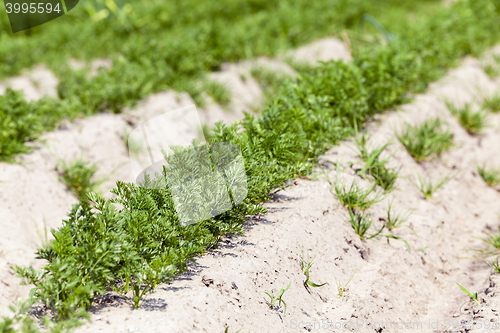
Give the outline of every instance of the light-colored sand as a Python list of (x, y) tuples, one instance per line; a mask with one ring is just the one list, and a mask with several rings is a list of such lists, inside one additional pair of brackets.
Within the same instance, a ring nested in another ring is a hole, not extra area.
[[(388, 148), (387, 154), (392, 154), (390, 166), (402, 168), (397, 190), (370, 209), (376, 227), (381, 227), (390, 200), (396, 212), (414, 211), (405, 227), (398, 228), (393, 234), (408, 240), (411, 250), (401, 241), (392, 239), (388, 245), (385, 237), (362, 242), (346, 220), (347, 212), (331, 192), (330, 186), (318, 169), (317, 180), (302, 180), (266, 204), (269, 214), (248, 219), (246, 236), (225, 239), (219, 248), (196, 260), (187, 272), (148, 296), (140, 309), (133, 310), (131, 304), (110, 294), (91, 310), (93, 323), (80, 328), (75, 332), (222, 332), (229, 325), (229, 332), (297, 332), (310, 331), (343, 332), (338, 326), (351, 322), (356, 332), (444, 332), (446, 320), (470, 320), (476, 307), (471, 307), (458, 317), (453, 317), (467, 298), (456, 285), (455, 280), (471, 291), (479, 291), (486, 304), (478, 319), (491, 320), (500, 310), (497, 297), (498, 278), (482, 260), (462, 259), (472, 254), (463, 250), (483, 245), (476, 237), (489, 227), (495, 231), (499, 223), (500, 195), (498, 189), (488, 188), (477, 174), (476, 165), (484, 162), (500, 168), (500, 115), (492, 115), (489, 128), (479, 137), (470, 137), (447, 110), (443, 102), (444, 97), (458, 104), (470, 101), (480, 102), (481, 96), (500, 90), (500, 80), (492, 81), (483, 72), (477, 60), (468, 58), (444, 79), (431, 85), (430, 91), (397, 110), (380, 115), (369, 126), (373, 145), (380, 145), (393, 138), (394, 144)], [(100, 176), (116, 172), (102, 188), (103, 192), (112, 186), (112, 180), (127, 180), (127, 152), (120, 135), (122, 129), (162, 113), (165, 105), (174, 109), (191, 103), (185, 94), (166, 92), (149, 97), (134, 110), (128, 110), (122, 115), (103, 114), (67, 125), (67, 129), (45, 135), (47, 146), (23, 157), (24, 166), (0, 163), (0, 212), (2, 229), (0, 251), (0, 314), (8, 314), (7, 306), (18, 297), (27, 295), (29, 287), (17, 286), (18, 279), (10, 275), (8, 266), (12, 264), (26, 265), (35, 262), (32, 254), (39, 242), (34, 224), (42, 227), (44, 215), (49, 227), (57, 227), (75, 199), (58, 180), (53, 168), (58, 158), (70, 158), (81, 154), (99, 165)], [(455, 136), (456, 147), (436, 161), (416, 164), (393, 135), (407, 122), (416, 124), (436, 115), (442, 117)], [(349, 182), (355, 179), (366, 188), (370, 183), (354, 175), (348, 164), (361, 165), (352, 142), (345, 142), (329, 151), (323, 158), (329, 177), (335, 181), (338, 172), (326, 161), (339, 162), (347, 169), (338, 176)], [(437, 192), (434, 200), (425, 200), (410, 179), (422, 174), (436, 179), (452, 173), (455, 177)], [(304, 276), (300, 267), (300, 258), (303, 251), (317, 256), (311, 270), (311, 281), (329, 284), (309, 292), (303, 287)], [(290, 282), (292, 287), (283, 295), (288, 311), (268, 309), (264, 291), (276, 294)], [(335, 278), (345, 283), (356, 270), (343, 300), (337, 294)], [(375, 327), (366, 327), (367, 322), (392, 322), (393, 328), (380, 331)], [(401, 322), (422, 323), (423, 330), (402, 329)], [(298, 328), (300, 322), (316, 324), (316, 329)], [(318, 325), (325, 325), (331, 320), (332, 329), (318, 329)]]
[(319, 61), (328, 61), (333, 59), (338, 60), (350, 61), (352, 57), (344, 42), (335, 38), (324, 38), (326, 39), (321, 39), (306, 46), (300, 48), (296, 50), (290, 51), (287, 55), (291, 56), (295, 61), (304, 62), (314, 65)]
[(38, 65), (31, 70), (26, 73), (26, 74), (10, 78), (4, 82), (0, 82), (0, 95), (4, 94), (7, 88), (10, 88), (14, 90), (23, 90), (26, 100), (30, 102), (41, 99), (44, 96), (57, 97), (57, 90), (58, 80), (52, 72), (44, 66)]

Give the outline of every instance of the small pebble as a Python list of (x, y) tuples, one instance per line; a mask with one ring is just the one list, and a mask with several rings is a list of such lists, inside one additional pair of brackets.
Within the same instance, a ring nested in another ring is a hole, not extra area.
[(459, 317), (461, 315), (457, 313), (456, 313), (452, 316), (455, 318)]
[(129, 330), (129, 332), (134, 332), (135, 329), (132, 327), (130, 327)]
[(101, 316), (98, 316), (94, 319), (97, 320), (101, 320)]

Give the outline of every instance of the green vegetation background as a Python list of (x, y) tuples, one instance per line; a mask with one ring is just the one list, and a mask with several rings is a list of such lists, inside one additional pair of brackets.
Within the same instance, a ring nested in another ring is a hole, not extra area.
[[(434, 0), (401, 1), (397, 0), (313, 0), (227, 0), (214, 2), (206, 0), (170, 1), (141, 1), (85, 0), (69, 13), (47, 24), (12, 35), (5, 11), (0, 11), (0, 79), (19, 74), (22, 70), (39, 63), (45, 64), (56, 74), (60, 81), (58, 88), (59, 99), (46, 98), (34, 103), (24, 103), (19, 92), (8, 91), (0, 100), (0, 161), (12, 161), (15, 155), (29, 151), (24, 142), (35, 140), (43, 130), (51, 130), (64, 118), (70, 119), (106, 110), (117, 112), (152, 93), (170, 89), (189, 92), (199, 107), (203, 105), (202, 90), (211, 93), (216, 90), (211, 82), (201, 79), (207, 72), (218, 70), (223, 62), (240, 60), (264, 55), (272, 56), (324, 36), (337, 35), (345, 28), (357, 32), (359, 20), (364, 13), (370, 13), (391, 31), (403, 31), (418, 18), (439, 8), (440, 1)], [(109, 71), (103, 71), (94, 78), (88, 78), (85, 72), (69, 69), (68, 58), (91, 60), (100, 57), (113, 59), (113, 68)], [(365, 32), (377, 33), (367, 24)]]

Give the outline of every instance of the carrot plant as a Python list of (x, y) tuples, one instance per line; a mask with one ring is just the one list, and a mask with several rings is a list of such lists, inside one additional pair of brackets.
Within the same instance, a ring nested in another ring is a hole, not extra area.
[(97, 170), (97, 166), (78, 158), (68, 164), (64, 161), (60, 161), (55, 169), (58, 171), (60, 180), (64, 181), (69, 190), (75, 194), (80, 199), (84, 198), (87, 193), (96, 191), (97, 186), (99, 186), (104, 180), (95, 180), (95, 174)]
[(475, 111), (472, 109), (472, 105), (467, 103), (463, 107), (459, 108), (455, 106), (450, 102), (446, 102), (448, 108), (453, 115), (457, 118), (459, 122), (469, 134), (474, 135), (480, 134), (486, 126), (488, 119), (487, 114), (480, 110)]
[(500, 56), (496, 54), (493, 54), (490, 60), (486, 62), (483, 66), (483, 69), (488, 76), (493, 79), (494, 79), (500, 75)]
[(474, 301), (479, 307), (480, 304), (478, 299), (478, 295), (477, 292), (473, 294), (471, 293), (457, 282), (456, 283), (466, 295), (468, 295), (470, 299), (466, 302), (462, 304), (460, 308), (460, 312), (461, 312), (461, 308), (466, 304)]
[(499, 66), (490, 63), (483, 65), (483, 69), (488, 76), (492, 79), (493, 79), (499, 76), (500, 75), (500, 71)]
[(71, 119), (79, 115), (81, 111), (77, 110), (76, 105), (73, 101), (62, 101), (46, 97), (40, 100), (29, 103), (25, 101), (23, 92), (13, 90), (9, 88), (0, 97), (0, 139), (0, 161), (13, 162), (16, 155), (23, 153), (30, 153), (34, 148), (24, 144), (27, 142), (32, 142), (39, 138), (44, 131), (55, 129), (64, 118)]
[(5, 333), (31, 333), (54, 332), (61, 333), (66, 332), (70, 332), (74, 327), (78, 327), (82, 325), (81, 319), (90, 320), (90, 315), (86, 312), (74, 313), (71, 318), (65, 321), (53, 322), (47, 314), (42, 316), (41, 321), (45, 329), (44, 331), (40, 330), (39, 325), (30, 313), (32, 311), (33, 299), (29, 298), (18, 299), (15, 305), (8, 306), (13, 313), (13, 317), (5, 316), (2, 319), (4, 320), (0, 322), (0, 332)]
[(489, 97), (485, 98), (483, 103), (482, 105), (483, 109), (488, 110), (493, 113), (497, 113), (500, 112), (500, 93), (496, 91), (496, 93)]
[(380, 229), (374, 234), (369, 236), (364, 236), (370, 228), (372, 224), (372, 220), (370, 215), (366, 214), (359, 210), (353, 210), (349, 209), (349, 222), (358, 236), (359, 236), (361, 240), (370, 239), (377, 237), (381, 232), (384, 228), (384, 226)]
[(382, 146), (374, 149), (370, 151), (367, 147), (367, 137), (363, 135), (355, 141), (358, 149), (358, 153), (360, 157), (365, 163), (362, 169), (356, 171), (358, 174), (367, 179), (371, 179), (385, 191), (383, 192), (391, 192), (395, 187), (395, 183), (398, 177), (399, 170), (387, 168), (388, 158), (381, 160), (380, 157), (381, 153), (393, 143), (389, 142)]
[[(361, 189), (355, 179), (349, 188), (345, 187), (344, 180), (339, 178), (339, 172), (340, 168), (338, 166), (337, 171), (337, 180), (333, 183), (327, 178), (330, 184), (333, 188), (336, 196), (343, 205), (350, 210), (359, 209), (363, 211), (367, 209), (376, 203), (382, 200), (382, 194), (374, 192), (377, 185), (375, 184), (366, 190)], [(373, 198), (368, 198), (373, 191), (376, 195), (371, 197)]]
[(486, 262), (490, 267), (494, 269), (494, 271), (500, 274), (500, 264), (498, 258), (496, 258), (495, 261), (494, 261), (490, 263)]
[[(220, 89), (196, 83), (205, 77), (207, 72), (219, 70), (224, 62), (241, 60), (263, 55), (272, 56), (311, 41), (328, 32), (352, 28), (363, 13), (369, 13), (386, 27), (409, 26), (409, 21), (400, 19), (410, 12), (415, 15), (415, 8), (429, 8), (429, 1), (423, 0), (403, 3), (395, 0), (376, 4), (368, 0), (331, 3), (327, 0), (316, 1), (314, 7), (304, 0), (297, 1), (290, 5), (282, 5), (284, 0), (270, 2), (239, 0), (223, 0), (215, 7), (212, 2), (191, 0), (180, 3), (147, 2), (135, 0), (117, 6), (114, 13), (100, 1), (78, 6), (71, 12), (80, 20), (62, 20), (34, 29), (38, 33), (21, 32), (17, 38), (0, 39), (0, 58), (5, 60), (0, 66), (0, 76), (18, 75), (22, 69), (43, 62), (59, 77), (58, 99), (50, 98), (28, 104), (17, 117), (9, 119), (9, 139), (0, 141), (3, 146), (14, 140), (14, 146), (0, 150), (0, 159), (7, 160), (29, 148), (24, 145), (43, 131), (35, 124), (45, 123), (47, 130), (53, 129), (61, 119), (94, 114), (106, 110), (118, 112), (151, 94), (168, 89), (188, 92), (198, 104), (203, 102), (203, 92), (213, 90), (217, 99), (224, 101), (227, 96)], [(398, 37), (376, 54), (372, 52), (373, 47), (361, 46), (354, 62), (365, 82), (369, 111), (354, 102), (346, 120), (355, 114), (356, 121), (360, 121), (364, 112), (379, 112), (405, 100), (409, 91), (422, 91), (429, 82), (441, 76), (444, 68), (466, 54), (476, 54), (495, 43), (498, 29), (493, 22), (497, 22), (496, 0), (486, 0), (478, 4), (467, 3), (454, 6), (457, 12), (472, 12), (466, 20), (459, 21), (445, 10), (433, 14), (441, 24), (436, 25), (426, 19), (411, 21), (412, 28), (399, 30)], [(103, 56), (113, 61), (111, 69), (90, 77), (80, 70), (74, 70), (66, 65), (68, 57), (88, 60)], [(451, 31), (451, 25), (463, 33), (445, 41), (436, 40), (423, 33), (427, 25), (447, 36)], [(345, 117), (341, 108), (334, 112), (339, 119)], [(315, 96), (334, 97), (326, 92)], [(0, 23), (4, 33), (11, 29)], [(94, 3), (100, 3), (103, 8), (95, 8)], [(27, 121), (36, 126), (22, 126)], [(222, 29), (229, 26), (233, 29)]]
[(214, 101), (222, 105), (226, 105), (230, 102), (232, 97), (230, 91), (227, 87), (220, 83), (216, 81), (208, 79), (203, 79), (203, 87), (207, 94), (212, 97)]
[(492, 255), (500, 253), (500, 226), (498, 228), (499, 230), (498, 234), (493, 232), (485, 232), (486, 236), (485, 238), (479, 238), (482, 240), (486, 243), (488, 244), (488, 248), (483, 250), (479, 250), (479, 253), (480, 252), (487, 255)]
[(309, 254), (307, 252), (307, 260), (303, 255), (300, 262), (302, 271), (306, 277), (306, 279), (303, 284), (306, 289), (310, 291), (310, 287), (316, 287), (314, 288), (320, 287), (328, 283), (325, 283), (327, 282), (321, 284), (317, 284), (311, 281), (310, 280), (310, 269), (317, 254), (312, 258), (309, 258)]
[(500, 170), (495, 169), (491, 168), (487, 168), (484, 166), (477, 168), (478, 173), (484, 181), (488, 186), (494, 186), (498, 184), (500, 184)]
[[(52, 130), (61, 119), (94, 114), (106, 110), (118, 113), (126, 106), (132, 105), (151, 94), (170, 89), (188, 92), (198, 105), (203, 105), (205, 92), (221, 103), (227, 103), (230, 97), (225, 88), (209, 83), (197, 84), (205, 79), (207, 73), (220, 70), (223, 63), (249, 59), (260, 56), (275, 56), (286, 50), (300, 46), (324, 36), (353, 26), (364, 11), (384, 19), (384, 24), (394, 27), (409, 24), (400, 16), (413, 15), (431, 6), (427, 0), (420, 0), (403, 4), (395, 0), (376, 5), (370, 0), (360, 0), (355, 3), (319, 0), (312, 6), (305, 0), (290, 2), (283, 0), (262, 1), (234, 0), (220, 0), (216, 6), (209, 0), (187, 0), (182, 2), (93, 0), (81, 3), (71, 11), (71, 20), (62, 19), (12, 36), (6, 15), (0, 22), (0, 36), (9, 34), (12, 38), (0, 38), (0, 76), (4, 78), (20, 74), (23, 69), (42, 63), (51, 69), (59, 79), (58, 98), (47, 98), (42, 101), (29, 103), (5, 127), (0, 114), (0, 128), (9, 130), (8, 138), (0, 138), (0, 160), (12, 161), (12, 157), (30, 149), (23, 144), (32, 140), (44, 130)], [(87, 62), (97, 58), (109, 58), (112, 62), (112, 67), (91, 77), (81, 70), (73, 69), (66, 64), (71, 57)]]
[(438, 118), (426, 120), (423, 124), (417, 126), (407, 125), (407, 128), (402, 132), (397, 135), (398, 139), (402, 143), (413, 158), (418, 162), (426, 161), (432, 158), (441, 156), (442, 154), (453, 146), (453, 134), (442, 129), (443, 121)]
[(357, 270), (358, 269), (356, 269), (353, 274), (350, 278), (345, 285), (342, 286), (341, 282), (339, 281), (335, 278), (337, 287), (337, 291), (339, 295), (340, 298), (344, 297), (344, 295), (347, 290), (347, 286), (351, 281), (355, 274)]
[(408, 220), (409, 217), (411, 213), (411, 211), (407, 211), (407, 212), (401, 215), (393, 214), (391, 213), (392, 207), (392, 203), (389, 203), (388, 209), (387, 212), (387, 226), (390, 232), (391, 231), (399, 227)]
[(264, 293), (270, 297), (270, 301), (268, 303), (269, 308), (273, 309), (276, 305), (276, 303), (277, 301), (279, 305), (283, 304), (284, 308), (284, 313), (286, 313), (286, 304), (282, 298), (283, 294), (290, 288), (291, 284), (291, 281), (288, 286), (284, 289), (280, 289), (277, 296), (275, 296), (271, 293), (266, 292), (262, 292)]
[(291, 78), (283, 73), (274, 71), (269, 68), (261, 66), (255, 66), (250, 71), (251, 75), (255, 78), (263, 90), (265, 97), (268, 102), (272, 100), (273, 96), (279, 92), (285, 84), (287, 80), (290, 80)]
[(424, 176), (419, 176), (418, 179), (418, 183), (414, 183), (423, 195), (424, 195), (425, 199), (429, 199), (433, 197), (434, 193), (452, 179), (451, 175), (447, 175), (439, 181), (435, 183), (432, 179), (427, 178)]

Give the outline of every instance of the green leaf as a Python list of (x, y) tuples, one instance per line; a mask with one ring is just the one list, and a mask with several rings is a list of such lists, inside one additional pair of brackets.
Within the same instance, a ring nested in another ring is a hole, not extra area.
[(311, 281), (307, 281), (307, 284), (313, 287), (320, 287), (327, 284), (328, 283), (319, 284), (319, 285)]

